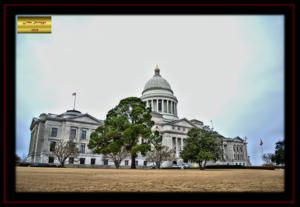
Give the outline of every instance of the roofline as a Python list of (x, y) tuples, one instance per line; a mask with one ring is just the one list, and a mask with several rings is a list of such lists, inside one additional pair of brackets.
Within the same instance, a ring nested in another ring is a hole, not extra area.
[(164, 124), (162, 125), (166, 125), (174, 123), (174, 124), (183, 120), (187, 121), (189, 124), (196, 128), (198, 128), (198, 127), (187, 119), (185, 118), (181, 118), (183, 119), (174, 120), (170, 122)]
[(161, 89), (170, 91), (173, 95), (174, 93), (172, 89), (171, 89), (160, 87), (153, 87), (145, 89), (142, 91), (142, 96), (144, 92), (155, 89)]

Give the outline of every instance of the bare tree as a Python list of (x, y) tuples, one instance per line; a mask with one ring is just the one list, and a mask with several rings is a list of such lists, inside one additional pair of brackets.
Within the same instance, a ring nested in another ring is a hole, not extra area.
[(77, 148), (75, 143), (71, 141), (60, 140), (56, 142), (54, 151), (53, 152), (53, 153), (58, 159), (61, 165), (61, 167), (64, 167), (64, 164), (67, 158), (72, 157), (77, 157), (79, 153), (79, 149)]
[(150, 150), (147, 154), (146, 160), (150, 162), (155, 162), (158, 169), (159, 168), (160, 168), (162, 162), (165, 161), (171, 161), (172, 159), (172, 150), (168, 148), (170, 147), (164, 146), (159, 147), (161, 148), (154, 148), (151, 152)]
[(27, 162), (27, 158), (28, 158), (27, 154), (23, 153), (22, 155), (21, 162), (23, 163)]
[(105, 155), (105, 159), (106, 157), (112, 159), (114, 163), (116, 168), (119, 169), (120, 165), (120, 164), (126, 157), (130, 156), (130, 154), (126, 149), (123, 145), (119, 151), (112, 152)]
[(274, 154), (270, 153), (266, 153), (268, 154), (263, 154), (262, 160), (263, 159), (264, 160), (266, 164), (272, 164), (272, 159), (274, 159), (273, 156), (274, 158)]

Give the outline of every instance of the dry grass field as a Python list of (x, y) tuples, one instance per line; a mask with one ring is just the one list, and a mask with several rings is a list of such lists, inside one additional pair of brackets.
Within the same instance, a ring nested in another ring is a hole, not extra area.
[(210, 169), (204, 170), (186, 169), (162, 170), (138, 169), (134, 170), (128, 169), (95, 169), (73, 168), (50, 168), (28, 167), (16, 167), (16, 191), (19, 192), (280, 192), (284, 191), (284, 170), (231, 169)]

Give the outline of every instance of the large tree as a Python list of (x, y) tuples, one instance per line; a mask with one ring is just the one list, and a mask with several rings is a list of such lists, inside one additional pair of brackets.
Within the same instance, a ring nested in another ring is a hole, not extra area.
[(109, 158), (112, 159), (117, 169), (120, 167), (120, 164), (124, 158), (125, 158), (130, 155), (129, 154), (125, 147), (123, 145), (123, 139), (122, 139), (120, 131), (113, 127), (106, 125), (103, 126), (100, 126), (91, 134), (89, 143), (88, 144), (88, 148), (92, 149), (93, 153), (104, 154), (104, 156)]
[(222, 149), (223, 144), (222, 139), (218, 133), (214, 131), (204, 129), (192, 128), (188, 133), (188, 137), (185, 142), (185, 145), (181, 154), (182, 158), (186, 161), (190, 160), (191, 161), (196, 162), (199, 164), (199, 168), (201, 169), (205, 169), (207, 160), (214, 160), (223, 159), (223, 147)]
[(59, 161), (61, 165), (61, 167), (64, 167), (65, 160), (71, 157), (77, 157), (79, 153), (79, 149), (77, 148), (75, 143), (73, 141), (69, 140), (68, 141), (66, 140), (60, 139), (62, 140), (57, 141), (55, 145), (55, 147), (53, 153), (57, 158)]
[(158, 169), (159, 168), (160, 168), (162, 162), (164, 161), (168, 161), (172, 159), (172, 151), (169, 147), (162, 145), (162, 135), (157, 131), (156, 131), (150, 136), (149, 141), (150, 145), (151, 143), (151, 151), (147, 152), (147, 155), (146, 160), (150, 162), (155, 162)]
[[(105, 137), (108, 139), (118, 140), (119, 143), (126, 148), (126, 150), (130, 153), (131, 159), (131, 168), (136, 168), (135, 160), (139, 152), (144, 155), (150, 149), (150, 145), (147, 141), (151, 134), (151, 129), (154, 123), (151, 119), (151, 108), (147, 108), (145, 103), (139, 98), (135, 97), (129, 97), (121, 100), (119, 104), (108, 112), (106, 118), (104, 122), (104, 127), (110, 135)], [(140, 142), (140, 138), (146, 142)]]
[(284, 141), (279, 141), (276, 143), (275, 152), (275, 153), (273, 157), (272, 162), (274, 162), (277, 164), (275, 165), (285, 164), (285, 155), (284, 157), (285, 152), (284, 152), (285, 150)]

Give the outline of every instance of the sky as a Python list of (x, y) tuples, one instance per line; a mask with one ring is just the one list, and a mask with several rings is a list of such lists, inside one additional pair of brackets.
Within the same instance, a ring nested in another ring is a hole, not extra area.
[[(73, 92), (77, 93), (75, 109), (87, 113), (99, 119), (104, 120), (108, 111), (117, 105), (121, 99), (132, 96), (140, 97), (146, 82), (153, 76), (155, 65), (158, 64), (161, 76), (168, 81), (178, 100), (178, 118), (198, 119), (229, 139), (238, 136), (248, 138), (248, 153), (252, 165), (262, 165), (262, 153), (273, 153), (276, 142), (284, 139), (284, 15), (199, 15), (128, 15), (64, 16), (52, 15), (52, 34), (16, 34), (16, 136), (16, 153), (21, 156), (28, 154), (30, 139), (30, 125), (33, 117), (38, 117), (42, 113), (60, 114), (73, 108), (74, 100)], [(263, 150), (259, 144), (261, 138), (263, 142)]]

